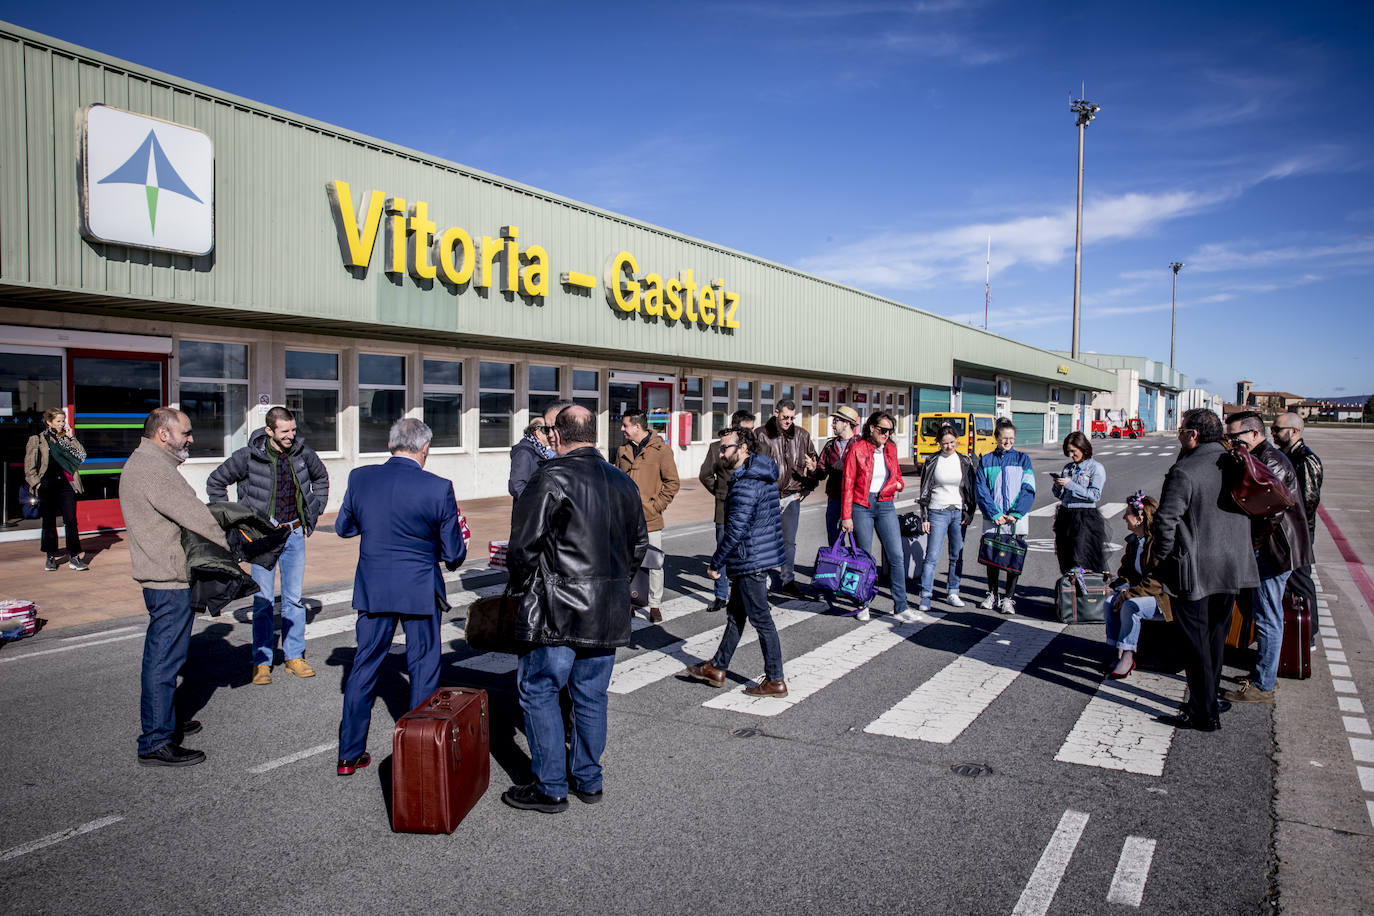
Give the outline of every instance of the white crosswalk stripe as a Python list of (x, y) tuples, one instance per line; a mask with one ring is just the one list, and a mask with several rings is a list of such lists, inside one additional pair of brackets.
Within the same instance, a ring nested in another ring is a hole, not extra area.
[(1093, 698), (1085, 708), (1055, 757), (1059, 761), (1156, 776), (1162, 775), (1174, 731), (1172, 727), (1156, 722), (1154, 716), (1175, 712), (1183, 697), (1185, 682), (1181, 676), (1137, 671), (1124, 681), (1104, 681)]
[[(685, 666), (699, 663), (713, 653), (725, 629), (723, 624), (687, 639), (675, 641), (659, 649), (648, 651), (615, 665), (608, 691), (615, 694), (627, 694), (681, 672)], [(774, 608), (773, 619), (778, 631), (805, 620), (812, 619), (825, 608), (822, 603), (793, 601)], [(757, 641), (757, 634), (750, 626), (742, 636), (739, 645), (743, 646)]]
[(921, 620), (901, 624), (890, 618), (872, 621), (846, 633), (803, 655), (787, 661), (784, 667), (789, 696), (782, 698), (746, 696), (741, 687), (705, 702), (704, 706), (764, 716), (775, 716), (789, 709), (830, 684), (891, 648), (901, 644), (929, 624), (940, 618), (944, 614), (930, 614)]
[(1104, 518), (1111, 519), (1126, 509), (1126, 503), (1107, 503), (1100, 506), (1100, 511)]
[(866, 727), (864, 732), (945, 744), (952, 742), (1010, 685), (1027, 665), (1065, 628), (1065, 624), (1022, 619), (1006, 622)]

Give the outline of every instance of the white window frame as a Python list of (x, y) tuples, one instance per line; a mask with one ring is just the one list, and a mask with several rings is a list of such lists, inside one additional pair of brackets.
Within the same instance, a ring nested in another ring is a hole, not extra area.
[[(479, 358), (476, 363), (477, 387), (478, 395), (474, 406), (477, 412), (477, 433), (473, 446), (479, 454), (492, 454), (509, 451), (522, 435), (522, 429), (517, 423), (522, 410), (517, 397), (520, 380), (519, 374), (522, 363), (516, 360), (488, 359)], [(510, 421), (512, 441), (502, 446), (481, 446), (481, 398), (484, 393), (501, 394), (510, 394), (512, 406)], [(488, 388), (483, 386), (481, 376), (481, 364), (487, 362), (511, 366), (512, 388)]]
[(325, 450), (315, 449), (313, 443), (311, 446), (320, 458), (335, 458), (342, 457), (343, 451), (340, 447), (343, 430), (342, 413), (344, 409), (342, 394), (343, 352), (337, 349), (303, 346), (284, 346), (282, 352), (283, 372), (285, 372), (286, 355), (291, 352), (332, 354), (335, 358), (337, 378), (334, 380), (283, 378), (282, 403), (286, 401), (286, 391), (292, 388), (310, 390), (326, 390), (335, 392), (336, 396), (335, 433), (336, 439), (334, 448)]
[[(458, 446), (436, 446), (431, 449), (432, 454), (460, 454), (468, 451), (465, 432), (465, 416), (470, 404), (466, 394), (467, 381), (469, 377), (468, 362), (464, 357), (452, 354), (435, 354), (422, 352), (419, 357), (420, 409), (423, 416), (425, 396), (430, 393), (439, 394), (457, 394), (460, 398), (460, 404), (458, 425), (460, 442)], [(424, 380), (424, 365), (425, 361), (435, 361), (456, 363), (460, 365), (463, 382), (458, 385), (442, 384), (427, 384)]]

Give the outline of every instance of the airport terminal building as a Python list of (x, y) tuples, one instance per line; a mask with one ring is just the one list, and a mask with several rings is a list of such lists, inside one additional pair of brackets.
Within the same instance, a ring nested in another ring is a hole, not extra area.
[(303, 436), (331, 469), (331, 509), (338, 506), (350, 468), (386, 459), (387, 427), (401, 415), (421, 417), (435, 430), (429, 469), (452, 479), (460, 499), (504, 494), (511, 446), (546, 401), (568, 396), (597, 411), (602, 447), (618, 446), (620, 416), (642, 408), (673, 448), (682, 475), (695, 475), (714, 432), (740, 406), (766, 416), (780, 398), (796, 400), (802, 425), (824, 437), (833, 407), (886, 408), (898, 418), (899, 446), (909, 456), (914, 413), (950, 409), (1015, 416), (1022, 444), (1056, 439), (1084, 423), (1095, 395), (1118, 387), (1116, 374), (765, 260), (0, 23), (0, 425), (7, 513), (13, 518), (25, 442), (46, 407), (64, 406), (90, 456), (83, 468), (82, 527), (118, 526), (118, 478), (148, 410), (165, 402), (180, 406), (195, 422), (195, 449), (182, 471), (201, 492), (208, 473), (279, 403), (297, 411)]

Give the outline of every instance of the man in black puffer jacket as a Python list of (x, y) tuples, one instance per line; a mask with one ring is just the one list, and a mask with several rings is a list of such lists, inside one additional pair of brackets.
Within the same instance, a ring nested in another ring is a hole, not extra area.
[[(301, 678), (315, 675), (304, 659), (305, 610), (301, 598), (305, 561), (305, 541), (328, 502), (329, 479), (327, 470), (314, 451), (298, 437), (295, 417), (287, 408), (278, 406), (267, 411), (266, 426), (253, 432), (247, 446), (238, 449), (207, 478), (207, 493), (211, 502), (227, 501), (227, 486), (237, 484), (237, 501), (292, 529), (276, 565), (281, 571), (282, 615), (282, 645), (286, 669)], [(249, 571), (260, 588), (253, 605), (253, 685), (270, 685), (275, 640), (274, 609), (276, 570), (252, 564)]]
[[(512, 786), (501, 798), (512, 807), (555, 814), (566, 809), (568, 788), (586, 803), (602, 800), (602, 768), (599, 761), (607, 739), (607, 693), (617, 647), (628, 644), (631, 632), (630, 582), (648, 550), (649, 536), (639, 490), (631, 477), (606, 461), (596, 448), (596, 417), (583, 406), (569, 406), (558, 413), (552, 430), (556, 456), (542, 462), (514, 505), (507, 554), (510, 596), (516, 604), (514, 638), (535, 645), (518, 657), (517, 683), (531, 757), (532, 784)], [(572, 697), (574, 728), (570, 755), (558, 696), (565, 686)]]
[(784, 678), (782, 650), (768, 599), (768, 573), (784, 559), (784, 536), (776, 487), (779, 466), (768, 454), (754, 454), (759, 446), (754, 431), (731, 427), (721, 433), (721, 455), (734, 467), (727, 499), (725, 530), (707, 569), (713, 579), (728, 574), (732, 592), (727, 607), (728, 622), (715, 655), (708, 661), (686, 667), (686, 676), (718, 688), (722, 687), (746, 619), (756, 628), (764, 658), (765, 673), (761, 681), (746, 688), (744, 694), (756, 697), (787, 697), (788, 691)]

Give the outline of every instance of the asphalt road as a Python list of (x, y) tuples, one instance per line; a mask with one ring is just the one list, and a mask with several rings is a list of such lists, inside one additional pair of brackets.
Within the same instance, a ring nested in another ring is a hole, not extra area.
[[(1275, 843), (1277, 766), (1271, 707), (1237, 707), (1215, 735), (1173, 731), (1148, 721), (1182, 697), (1182, 674), (1143, 672), (1104, 688), (1099, 667), (1108, 654), (1100, 624), (1063, 627), (1052, 619), (1051, 515), (1032, 517), (1030, 555), (1017, 616), (943, 606), (939, 584), (931, 618), (896, 628), (884, 613), (868, 624), (830, 615), (817, 602), (775, 602), (793, 697), (751, 704), (737, 691), (763, 668), (756, 642), (741, 645), (724, 691), (679, 678), (682, 662), (711, 654), (722, 616), (709, 613), (704, 561), (714, 547), (710, 526), (683, 526), (667, 531), (669, 600), (663, 625), (638, 627), (633, 644), (619, 653), (611, 705), (605, 803), (553, 816), (514, 811), (499, 803), (500, 791), (527, 778), (528, 760), (507, 659), (473, 654), (460, 637), (462, 605), (500, 585), (498, 577), (468, 574), (454, 580), (442, 683), (483, 687), (492, 693), (492, 788), (453, 836), (393, 835), (388, 820), (390, 725), (405, 706), (404, 661), (397, 653), (384, 673), (369, 743), (376, 765), (347, 780), (334, 775), (341, 683), (355, 645), (344, 592), (323, 595), (308, 628), (307, 656), (320, 675), (302, 681), (277, 668), (270, 688), (251, 687), (247, 615), (197, 620), (183, 698), (206, 729), (186, 743), (208, 752), (206, 764), (181, 770), (139, 768), (135, 759), (142, 620), (136, 618), (7, 645), (0, 654), (1, 874), (8, 913), (183, 912), (644, 912), (1256, 913), (1282, 893)], [(1172, 438), (1098, 444), (1109, 475), (1104, 504), (1119, 504), (1138, 487), (1155, 494), (1175, 452)], [(805, 505), (798, 557), (803, 579), (822, 540), (823, 499)], [(1040, 482), (1063, 462), (1055, 448), (1031, 448)], [(984, 584), (969, 543), (964, 598), (981, 598)], [(1118, 545), (1125, 534), (1118, 509), (1108, 521)]]

